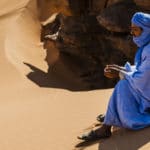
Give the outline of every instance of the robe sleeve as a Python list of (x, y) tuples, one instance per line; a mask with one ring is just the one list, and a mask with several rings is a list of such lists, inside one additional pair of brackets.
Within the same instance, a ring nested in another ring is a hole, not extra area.
[(120, 70), (119, 75), (120, 79), (124, 79), (125, 77), (125, 75), (129, 75), (133, 74), (136, 70), (136, 66), (134, 65), (132, 65), (128, 62), (126, 62), (123, 68), (127, 71)]
[(124, 74), (124, 78), (128, 81), (131, 87), (142, 96), (149, 100), (150, 100), (150, 54), (150, 50), (148, 50), (145, 54), (145, 51), (143, 57), (142, 55), (142, 60), (140, 65), (137, 70), (132, 73), (126, 73)]

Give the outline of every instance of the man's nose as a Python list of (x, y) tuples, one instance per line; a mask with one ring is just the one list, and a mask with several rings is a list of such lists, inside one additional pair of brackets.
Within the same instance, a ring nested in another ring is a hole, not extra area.
[(130, 34), (133, 36), (135, 36), (134, 31), (132, 30), (130, 30)]
[(130, 30), (130, 34), (133, 35), (134, 34), (133, 30)]

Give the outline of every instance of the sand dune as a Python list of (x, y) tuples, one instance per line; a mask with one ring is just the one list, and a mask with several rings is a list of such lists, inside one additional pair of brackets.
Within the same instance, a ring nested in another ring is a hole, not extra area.
[[(40, 43), (40, 23), (37, 16), (36, 5), (36, 1), (22, 0), (14, 0), (10, 1), (6, 0), (1, 0), (0, 5), (0, 50), (1, 48), (0, 55), (0, 85), (1, 89), (0, 100), (0, 149), (4, 150), (81, 150), (87, 149), (88, 150), (133, 150), (146, 150), (150, 149), (150, 145), (149, 143), (150, 137), (149, 133), (150, 129), (147, 129), (137, 132), (125, 130), (117, 130), (111, 138), (107, 140), (94, 143), (81, 143), (81, 148), (75, 148), (75, 145), (79, 144), (79, 142), (76, 138), (83, 130), (95, 122), (95, 117), (100, 113), (105, 113), (107, 103), (113, 89), (107, 90), (100, 90), (81, 92), (72, 92), (65, 89), (54, 88), (50, 84), (46, 84), (46, 80), (45, 78), (47, 70), (47, 66), (44, 60), (45, 56), (45, 52)], [(39, 83), (38, 84), (32, 80), (29, 80), (28, 75), (35, 72), (39, 72), (34, 77), (37, 82), (38, 79)]]

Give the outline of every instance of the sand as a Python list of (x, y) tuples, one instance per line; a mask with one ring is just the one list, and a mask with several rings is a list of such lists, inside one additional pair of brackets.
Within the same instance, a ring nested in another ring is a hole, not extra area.
[[(0, 143), (0, 150), (85, 150), (138, 150), (136, 149), (145, 150), (150, 149), (150, 129), (146, 129), (136, 132), (123, 129), (117, 129), (114, 133), (112, 137), (106, 140), (101, 140), (95, 143), (83, 144), (79, 149), (74, 147), (81, 142), (76, 137), (83, 132), (96, 121), (96, 117), (97, 115), (106, 111), (108, 101), (113, 89), (104, 90), (84, 91), (73, 92), (66, 89), (58, 88), (54, 88), (53, 86), (45, 84), (45, 79), (43, 79), (46, 75), (48, 66), (44, 60), (46, 54), (40, 42), (40, 23), (37, 16), (36, 5), (36, 1), (20, 0), (14, 0), (10, 1), (6, 0), (1, 0), (0, 5), (0, 84)], [(29, 78), (29, 74), (38, 80), (42, 84), (38, 84)]]

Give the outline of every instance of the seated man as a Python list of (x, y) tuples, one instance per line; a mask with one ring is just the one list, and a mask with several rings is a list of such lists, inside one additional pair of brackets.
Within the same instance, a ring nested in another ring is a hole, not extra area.
[(103, 123), (101, 127), (88, 133), (78, 137), (80, 139), (88, 141), (90, 140), (94, 140), (102, 138), (106, 138), (111, 136), (111, 127), (114, 126), (126, 128), (134, 130), (138, 130), (150, 126), (150, 14), (142, 13), (143, 12), (138, 12), (133, 15), (131, 22), (131, 33), (133, 36), (133, 40), (138, 47), (139, 47), (135, 56), (135, 61), (134, 66), (130, 66), (130, 64), (126, 63), (125, 67), (121, 67), (116, 65), (108, 65), (104, 70), (104, 75), (110, 78), (116, 77), (118, 72), (121, 79), (117, 84), (114, 89), (113, 93), (110, 99), (105, 117)]

